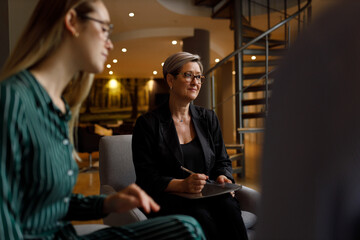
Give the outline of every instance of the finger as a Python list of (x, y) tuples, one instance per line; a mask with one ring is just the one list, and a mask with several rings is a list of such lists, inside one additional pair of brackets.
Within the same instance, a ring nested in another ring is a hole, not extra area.
[(191, 175), (193, 179), (198, 180), (204, 180), (209, 179), (207, 178), (209, 177), (204, 174), (193, 174)]

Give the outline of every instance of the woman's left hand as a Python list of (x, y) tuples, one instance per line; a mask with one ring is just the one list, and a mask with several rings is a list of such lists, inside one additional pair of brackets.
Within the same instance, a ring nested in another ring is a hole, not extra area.
[[(223, 175), (219, 175), (217, 178), (217, 183), (222, 183), (220, 184), (225, 183), (232, 183), (232, 181), (225, 176)], [(235, 197), (235, 192), (230, 192), (231, 196), (234, 197)]]
[(216, 180), (217, 183), (231, 183), (233, 182), (224, 175), (219, 175)]

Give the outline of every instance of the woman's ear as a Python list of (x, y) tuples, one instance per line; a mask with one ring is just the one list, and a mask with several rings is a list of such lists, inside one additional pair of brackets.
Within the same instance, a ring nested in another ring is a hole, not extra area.
[(173, 75), (168, 73), (166, 76), (166, 80), (170, 89), (172, 89), (173, 85), (174, 76)]
[(65, 16), (65, 17), (64, 21), (66, 30), (68, 30), (74, 37), (78, 37), (79, 36), (78, 25), (77, 13), (76, 12), (74, 9), (70, 9)]

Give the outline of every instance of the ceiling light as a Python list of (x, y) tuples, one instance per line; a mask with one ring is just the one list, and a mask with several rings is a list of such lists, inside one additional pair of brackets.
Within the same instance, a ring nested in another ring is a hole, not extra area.
[(174, 39), (172, 42), (172, 45), (176, 45), (177, 43), (176, 39), (175, 41)]
[(107, 68), (111, 68), (111, 64), (107, 64), (106, 66)]
[(217, 58), (215, 60), (216, 64), (217, 63), (221, 60)]
[(113, 59), (113, 63), (117, 63), (119, 61), (117, 59)]
[(126, 48), (122, 48), (122, 50), (121, 51), (125, 53), (126, 51), (127, 53), (127, 49)]
[(113, 75), (113, 71), (109, 71), (109, 74), (112, 75)]
[(157, 75), (157, 71), (153, 71), (153, 75)]
[(132, 12), (130, 12), (129, 15), (129, 17), (134, 17), (135, 14)]
[(162, 61), (161, 66), (164, 66), (164, 62), (163, 63)]
[(256, 56), (252, 56), (251, 58), (252, 60), (256, 60)]

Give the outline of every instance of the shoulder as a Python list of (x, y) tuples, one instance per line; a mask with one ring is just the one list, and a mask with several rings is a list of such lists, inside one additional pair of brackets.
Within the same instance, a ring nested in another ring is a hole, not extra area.
[(15, 74), (1, 81), (0, 82), (1, 100), (16, 98), (23, 98), (31, 94), (32, 94), (29, 84), (26, 80), (27, 77), (29, 77), (25, 71), (21, 71), (21, 72)]
[(192, 104), (190, 108), (191, 108), (192, 114), (192, 115), (201, 119), (213, 120), (215, 117), (217, 120), (216, 113), (212, 110), (211, 110), (195, 105)]

